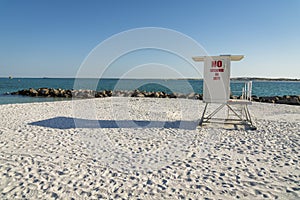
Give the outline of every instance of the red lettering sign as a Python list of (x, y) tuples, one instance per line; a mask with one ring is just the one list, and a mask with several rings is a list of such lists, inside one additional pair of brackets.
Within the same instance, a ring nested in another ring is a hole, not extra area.
[(212, 61), (212, 67), (216, 67), (217, 65), (217, 61)]
[(224, 72), (224, 69), (210, 69), (210, 72)]
[(216, 61), (212, 61), (211, 66), (210, 72), (213, 73), (214, 73), (214, 77), (212, 77), (214, 81), (215, 80), (217, 81), (220, 80), (220, 73), (224, 72), (224, 70), (223, 61), (221, 60), (214, 60)]
[(223, 66), (222, 60), (217, 60), (219, 61), (212, 61), (212, 68), (216, 67), (220, 67), (219, 68)]
[(218, 62), (217, 60), (217, 65), (218, 67), (222, 67), (222, 65), (223, 65), (221, 60), (219, 60)]

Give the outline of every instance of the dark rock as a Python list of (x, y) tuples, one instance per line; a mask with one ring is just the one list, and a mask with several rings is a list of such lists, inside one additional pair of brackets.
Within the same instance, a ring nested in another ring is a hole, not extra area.
[(258, 97), (254, 95), (252, 97), (252, 101), (259, 102), (259, 97)]
[(153, 97), (158, 98), (160, 97), (160, 93), (158, 92), (154, 92), (153, 95)]
[(145, 98), (146, 97), (153, 97), (152, 94), (153, 96), (153, 92), (143, 92)]
[(21, 95), (25, 95), (29, 94), (29, 91), (25, 90), (22, 90), (18, 91), (18, 94)]
[(67, 90), (66, 93), (67, 94), (71, 96), (72, 96), (72, 90)]
[(38, 96), (38, 93), (35, 89), (31, 88), (29, 90), (29, 95), (32, 96)]
[(177, 95), (173, 93), (172, 93), (168, 95), (168, 98), (177, 98)]
[(95, 94), (95, 98), (102, 98), (103, 97), (103, 93), (101, 92), (96, 92)]
[(51, 89), (50, 88), (49, 93), (52, 97), (57, 97), (59, 95), (59, 91), (55, 89)]
[(283, 97), (283, 99), (278, 101), (278, 103), (288, 104), (293, 105), (300, 105), (300, 101), (298, 96), (285, 96), (287, 97)]
[(195, 99), (199, 100), (203, 100), (203, 96), (200, 94), (196, 94), (195, 97)]
[(19, 91), (15, 92), (12, 92), (9, 94), (14, 95), (19, 95)]
[(300, 101), (299, 96), (293, 96), (285, 95), (281, 97), (279, 96), (263, 97), (252, 97), (252, 100), (255, 101), (267, 103), (274, 103), (283, 104), (296, 105), (300, 105)]
[(259, 101), (262, 102), (271, 103), (275, 103), (276, 101), (276, 97), (259, 97)]
[[(69, 98), (73, 97), (78, 98), (98, 98), (115, 96), (120, 97), (139, 97), (162, 98), (182, 98), (195, 99), (202, 100), (204, 95), (193, 92), (189, 94), (173, 93), (168, 94), (164, 92), (156, 91), (158, 92), (149, 92), (136, 90), (132, 91), (117, 91), (105, 90), (101, 91), (85, 90), (67, 90), (59, 88), (58, 89), (50, 88), (41, 88), (37, 89), (32, 88), (28, 89), (25, 89), (14, 92), (4, 94), (19, 95), (30, 96), (34, 97), (38, 96), (47, 97), (56, 97)], [(282, 96), (270, 96), (262, 97), (252, 96), (252, 101), (258, 102), (271, 103), (285, 104), (296, 105), (300, 105), (300, 96), (292, 95), (286, 95)], [(240, 99), (241, 97), (231, 95), (230, 98), (235, 99)]]
[(48, 96), (49, 94), (49, 89), (47, 88), (42, 88), (38, 89), (38, 95), (41, 96)]
[(142, 93), (138, 93), (135, 97), (144, 97), (146, 96)]
[(203, 94), (200, 94), (200, 100), (203, 100)]
[(138, 90), (134, 90), (134, 91), (131, 95), (131, 97), (137, 97), (137, 94), (138, 96), (141, 92)]
[(154, 92), (146, 92), (144, 93), (145, 97), (153, 98), (154, 96)]
[(166, 98), (167, 96), (165, 92), (159, 92), (159, 98)]
[(111, 90), (106, 91), (105, 92), (109, 98), (110, 97), (111, 97), (113, 93)]
[(58, 93), (59, 92), (57, 96), (58, 97), (64, 97), (66, 93), (67, 92), (63, 89), (58, 89)]

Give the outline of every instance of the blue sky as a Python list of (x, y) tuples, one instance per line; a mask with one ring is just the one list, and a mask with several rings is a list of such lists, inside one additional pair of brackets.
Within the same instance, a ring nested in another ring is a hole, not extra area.
[[(183, 33), (197, 41), (210, 55), (229, 54), (245, 54), (245, 59), (240, 62), (233, 63), (232, 76), (237, 77), (244, 76), (259, 77), (281, 77), (300, 78), (300, 64), (299, 60), (300, 48), (300, 1), (296, 0), (282, 1), (271, 0), (237, 1), (229, 0), (223, 1), (219, 0), (205, 1), (197, 0), (193, 1), (163, 0), (129, 0), (67, 1), (34, 1), (0, 0), (0, 77), (12, 76), (17, 77), (75, 77), (83, 61), (97, 45), (115, 34), (131, 29), (145, 27), (160, 27), (174, 30)], [(115, 72), (126, 63), (118, 62)], [(113, 69), (110, 75), (114, 75)], [(148, 54), (152, 56), (157, 54)]]

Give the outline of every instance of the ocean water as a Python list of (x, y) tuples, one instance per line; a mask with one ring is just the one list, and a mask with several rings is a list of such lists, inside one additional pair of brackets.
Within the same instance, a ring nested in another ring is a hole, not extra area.
[[(143, 79), (127, 79), (123, 80), (115, 79), (85, 79), (63, 78), (15, 78), (11, 79), (5, 78), (0, 78), (0, 104), (19, 103), (53, 101), (66, 100), (62, 98), (48, 98), (26, 97), (14, 95), (5, 95), (8, 93), (30, 88), (40, 88), (44, 87), (51, 88), (74, 89), (110, 90), (133, 90), (138, 89), (142, 91), (162, 91), (168, 93), (174, 92), (185, 93), (185, 94), (193, 92), (198, 93), (202, 93), (203, 84), (203, 80), (165, 80)], [(253, 81), (252, 95), (261, 96), (272, 96), (295, 95), (300, 95), (300, 82), (284, 81)], [(245, 82), (231, 81), (231, 90), (234, 95), (240, 95)]]

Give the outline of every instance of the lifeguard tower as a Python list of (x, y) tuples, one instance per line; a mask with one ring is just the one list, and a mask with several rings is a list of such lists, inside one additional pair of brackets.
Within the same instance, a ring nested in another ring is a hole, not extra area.
[[(203, 56), (193, 57), (193, 60), (197, 62), (204, 62), (204, 74), (203, 97), (203, 102), (205, 103), (205, 107), (200, 120), (199, 125), (201, 126), (205, 123), (213, 122), (217, 122), (233, 124), (238, 124), (247, 125), (251, 130), (256, 129), (251, 119), (250, 113), (247, 106), (252, 104), (251, 99), (252, 83), (251, 81), (247, 82), (242, 90), (242, 94), (240, 99), (230, 99), (230, 67), (231, 61), (240, 61), (245, 57), (242, 55), (221, 55), (219, 56)], [(217, 113), (225, 107), (227, 107), (227, 117), (224, 119), (213, 118)], [(209, 104), (220, 104), (212, 113), (207, 114)]]

